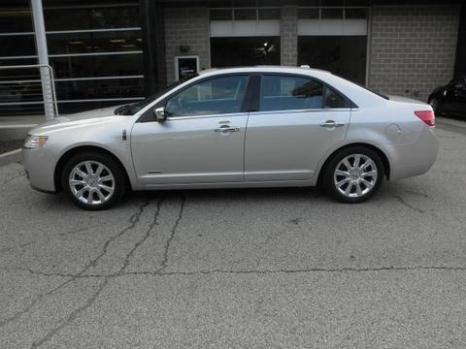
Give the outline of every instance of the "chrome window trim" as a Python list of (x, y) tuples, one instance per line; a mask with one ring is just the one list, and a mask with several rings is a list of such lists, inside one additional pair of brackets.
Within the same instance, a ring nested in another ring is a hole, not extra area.
[(223, 113), (215, 114), (195, 115), (186, 116), (172, 117), (167, 117), (166, 119), (167, 121), (186, 120), (197, 119), (214, 118), (223, 117), (228, 118), (226, 117), (242, 116), (246, 115), (250, 112), (234, 112), (230, 113)]
[(350, 108), (346, 107), (344, 108), (329, 108), (297, 109), (285, 109), (281, 110), (261, 111), (256, 111), (250, 112), (251, 116), (253, 115), (268, 114), (279, 114), (283, 115), (283, 113), (291, 113), (295, 114), (300, 113), (315, 113), (336, 112), (348, 112), (353, 110), (355, 108)]

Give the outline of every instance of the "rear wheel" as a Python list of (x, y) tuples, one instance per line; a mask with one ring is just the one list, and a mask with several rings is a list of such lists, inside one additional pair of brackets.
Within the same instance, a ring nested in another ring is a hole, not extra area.
[(383, 180), (384, 172), (383, 162), (378, 154), (374, 151), (368, 148), (359, 146), (354, 146), (342, 150), (333, 156), (324, 169), (322, 181), (326, 190), (331, 196), (340, 201), (350, 203), (356, 203), (365, 201), (373, 195), (379, 188)]
[(118, 202), (124, 195), (126, 191), (126, 183), (123, 170), (119, 164), (113, 159), (103, 154), (95, 152), (74, 155), (65, 165), (62, 174), (62, 185), (65, 191), (75, 204), (82, 208), (89, 210), (99, 210), (109, 208)]

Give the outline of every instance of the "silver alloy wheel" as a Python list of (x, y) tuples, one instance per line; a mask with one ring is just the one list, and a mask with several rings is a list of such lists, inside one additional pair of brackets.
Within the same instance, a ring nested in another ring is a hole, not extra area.
[(69, 184), (72, 194), (81, 202), (88, 205), (100, 205), (108, 201), (113, 196), (115, 189), (115, 179), (113, 173), (103, 164), (97, 161), (91, 160), (78, 163), (71, 171), (69, 177)]
[(373, 189), (376, 184), (378, 176), (378, 171), (374, 161), (366, 155), (362, 154), (351, 154), (341, 160), (336, 167), (334, 175), (334, 184), (337, 190), (346, 197), (353, 198), (359, 198), (368, 194)]

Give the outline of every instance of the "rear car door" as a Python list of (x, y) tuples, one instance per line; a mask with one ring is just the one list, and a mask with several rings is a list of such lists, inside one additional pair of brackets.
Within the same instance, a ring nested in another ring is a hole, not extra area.
[(323, 155), (336, 144), (344, 139), (350, 118), (351, 102), (335, 90), (320, 81), (304, 75), (284, 74), (263, 74), (261, 79), (258, 111), (251, 112), (249, 116), (245, 147), (245, 181), (269, 181), (308, 180), (314, 176), (318, 164)]
[[(153, 109), (164, 106), (167, 119), (163, 122), (158, 122), (153, 119), (135, 123), (132, 130), (131, 143), (134, 166), (139, 182), (146, 185), (165, 185), (234, 182), (243, 180), (244, 166), (244, 141), (248, 114), (244, 110), (244, 104), (249, 79), (249, 75), (241, 75), (217, 76), (198, 81), (169, 97)], [(149, 110), (149, 116), (154, 112)]]

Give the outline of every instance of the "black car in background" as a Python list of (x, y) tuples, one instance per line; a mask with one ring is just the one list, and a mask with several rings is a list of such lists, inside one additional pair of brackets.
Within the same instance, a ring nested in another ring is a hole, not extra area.
[(428, 102), (432, 107), (437, 115), (454, 116), (464, 118), (466, 121), (466, 77), (463, 77), (454, 79), (444, 86), (437, 87), (431, 94), (428, 99)]

